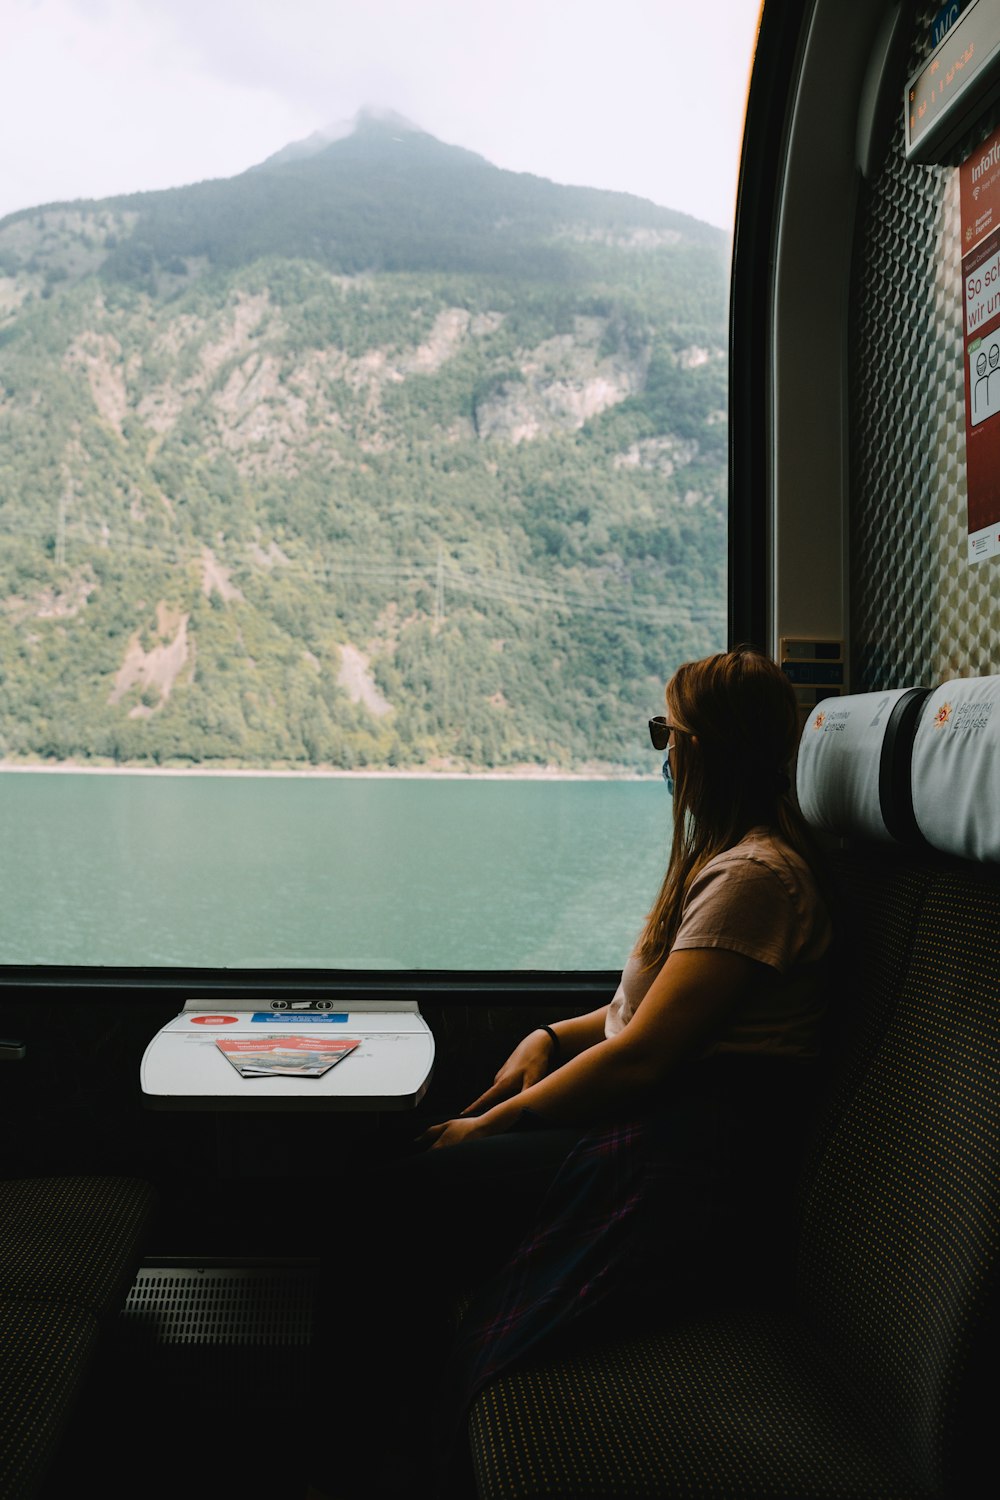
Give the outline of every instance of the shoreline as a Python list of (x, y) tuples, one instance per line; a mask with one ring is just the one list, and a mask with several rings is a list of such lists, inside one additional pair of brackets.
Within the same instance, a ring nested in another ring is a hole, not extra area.
[(0, 761), (0, 774), (61, 774), (157, 777), (186, 777), (310, 779), (376, 779), (523, 782), (536, 781), (640, 782), (647, 779), (639, 773), (606, 774), (566, 771), (556, 768), (531, 768), (520, 770), (469, 771), (386, 769), (369, 769), (353, 770), (316, 768), (298, 769), (191, 767), (100, 766), (61, 762), (54, 764), (35, 764)]

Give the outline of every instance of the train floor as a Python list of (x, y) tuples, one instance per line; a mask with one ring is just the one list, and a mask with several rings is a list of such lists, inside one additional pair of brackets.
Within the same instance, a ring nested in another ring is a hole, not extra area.
[(140, 1269), (115, 1326), (108, 1329), (100, 1362), (90, 1377), (58, 1459), (47, 1480), (41, 1500), (52, 1500), (80, 1491), (81, 1481), (108, 1500), (199, 1500), (229, 1495), (236, 1500), (303, 1500), (311, 1446), (337, 1442), (334, 1395), (312, 1390), (308, 1360), (316, 1266), (306, 1260), (149, 1259)]
[[(149, 1250), (115, 1320), (104, 1331), (102, 1348), (38, 1500), (61, 1500), (80, 1492), (83, 1479), (106, 1500), (303, 1500), (313, 1454), (352, 1439), (338, 1427), (337, 1388), (350, 1377), (332, 1350), (329, 1380), (316, 1390), (310, 1356), (319, 1248), (332, 1237), (345, 1195), (332, 1161), (346, 1159), (362, 1170), (394, 1155), (405, 1131), (340, 1120), (319, 1133), (311, 1119), (211, 1121), (208, 1137), (209, 1169), (201, 1176), (180, 1172), (154, 1177), (158, 1208), (149, 1237)], [(470, 1500), (471, 1475), (456, 1475), (454, 1500)], [(328, 1176), (317, 1173), (317, 1148)]]
[[(310, 1342), (318, 1263), (307, 1259), (149, 1257), (142, 1265), (87, 1387), (39, 1500), (61, 1500), (84, 1489), (110, 1500), (217, 1500), (303, 1500), (312, 1454), (325, 1455), (353, 1438), (337, 1426), (337, 1387), (351, 1372), (337, 1369), (333, 1353), (329, 1382), (317, 1390), (310, 1369)], [(456, 1473), (451, 1500), (469, 1500), (471, 1476)]]

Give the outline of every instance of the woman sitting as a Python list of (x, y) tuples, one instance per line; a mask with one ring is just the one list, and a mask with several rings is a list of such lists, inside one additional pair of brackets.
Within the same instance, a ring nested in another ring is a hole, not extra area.
[[(762, 1237), (761, 1222), (776, 1224), (794, 1176), (795, 1158), (812, 1089), (823, 1007), (822, 962), (832, 935), (811, 840), (791, 797), (788, 769), (797, 738), (797, 710), (792, 687), (773, 661), (741, 648), (680, 667), (666, 687), (667, 717), (649, 722), (674, 799), (674, 836), (665, 878), (612, 1001), (594, 1012), (536, 1029), (521, 1042), (489, 1087), (457, 1117), (430, 1128), (422, 1139), (429, 1149), (382, 1176), (344, 1261), (361, 1266), (377, 1306), (358, 1300), (341, 1325), (337, 1364), (347, 1384), (368, 1396), (349, 1399), (354, 1433), (372, 1433), (372, 1402), (400, 1445), (390, 1454), (376, 1441), (317, 1472), (318, 1494), (391, 1496), (428, 1488), (438, 1460), (476, 1391), (499, 1370), (560, 1338), (590, 1337), (678, 1313), (696, 1296), (746, 1295), (764, 1279), (780, 1283), (779, 1236)], [(456, 1344), (445, 1313), (457, 1290), (478, 1283)], [(317, 1379), (326, 1369), (317, 1340)], [(746, 1248), (751, 1220), (756, 1254)]]

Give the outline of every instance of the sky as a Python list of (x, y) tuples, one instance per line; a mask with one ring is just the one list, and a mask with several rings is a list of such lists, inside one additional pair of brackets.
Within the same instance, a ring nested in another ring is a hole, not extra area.
[(0, 0), (0, 215), (42, 203), (162, 188), (237, 174), (289, 143), (352, 117), (364, 105), (391, 109), (443, 140), (477, 151), (502, 168), (536, 173), (557, 181), (631, 192), (729, 229), (733, 215), (740, 134), (760, 0)]

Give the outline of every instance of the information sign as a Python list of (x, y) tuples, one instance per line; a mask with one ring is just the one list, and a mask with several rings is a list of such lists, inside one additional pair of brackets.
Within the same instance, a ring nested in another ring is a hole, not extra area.
[(975, 563), (1000, 553), (1000, 128), (960, 166), (963, 298), (969, 562)]
[(961, 5), (958, 0), (950, 0), (950, 3), (944, 5), (933, 20), (932, 27), (932, 45), (936, 47), (955, 23), (961, 10)]
[(909, 161), (944, 163), (1000, 93), (1000, 8), (996, 0), (973, 0), (967, 9), (953, 16), (954, 7), (946, 7), (935, 20), (934, 36), (940, 38), (932, 54), (907, 83), (904, 113), (906, 137), (906, 156)]

